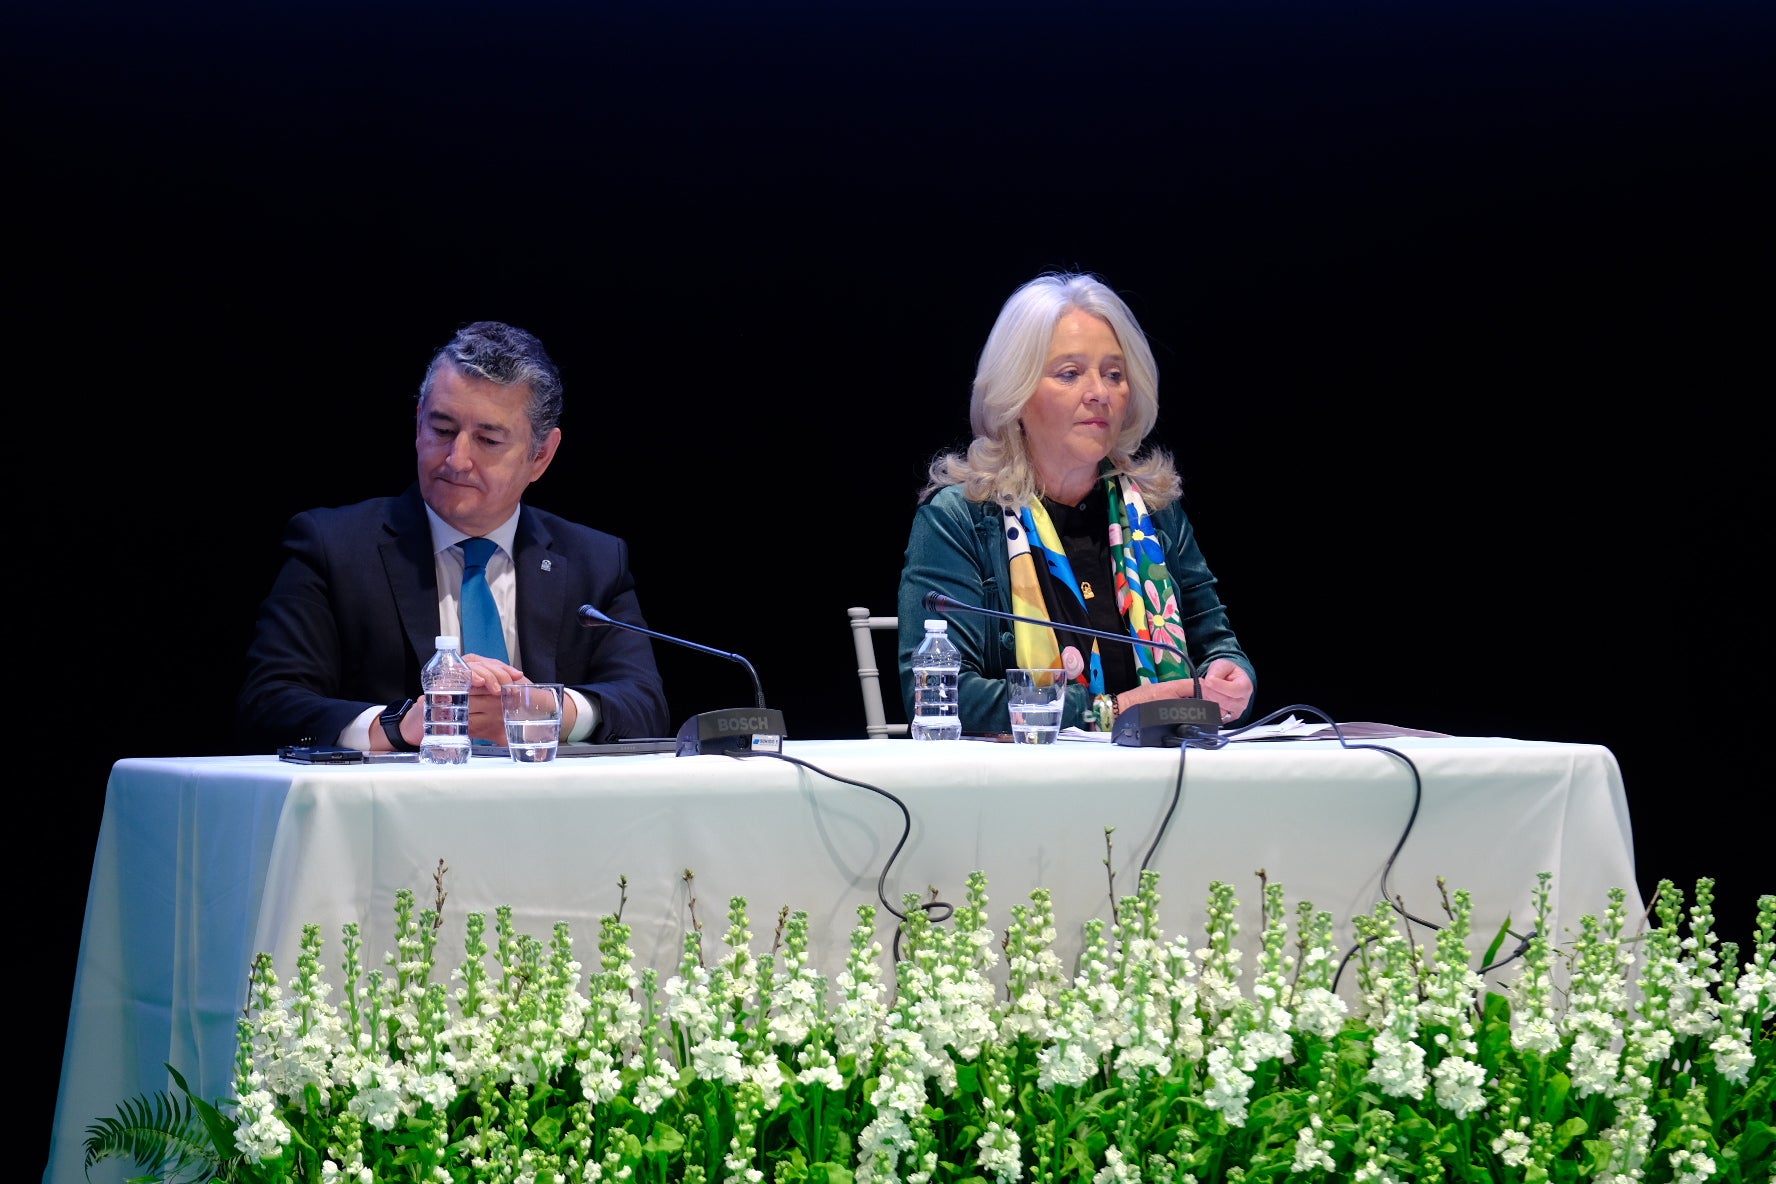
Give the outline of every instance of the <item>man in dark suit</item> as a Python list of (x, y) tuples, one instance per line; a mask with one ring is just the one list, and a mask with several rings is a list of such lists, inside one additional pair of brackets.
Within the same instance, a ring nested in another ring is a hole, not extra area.
[(569, 688), (562, 721), (564, 742), (668, 735), (668, 715), (649, 639), (626, 629), (582, 627), (577, 608), (589, 602), (613, 618), (644, 627), (624, 540), (520, 503), (525, 490), (546, 471), (561, 444), (562, 387), (558, 371), (537, 337), (499, 321), (467, 325), (433, 357), (420, 391), (416, 419), (417, 482), (401, 495), (297, 514), (286, 527), (283, 565), (259, 612), (237, 707), (237, 731), (246, 751), (265, 751), (306, 740), (374, 751), (417, 748), (423, 729), (419, 676), (439, 634), (460, 634), (465, 539), (489, 538), (497, 545), (485, 568), (504, 638), (466, 657), (476, 677), (470, 707), (471, 738), (504, 744), (498, 687), (511, 681), (560, 682)]

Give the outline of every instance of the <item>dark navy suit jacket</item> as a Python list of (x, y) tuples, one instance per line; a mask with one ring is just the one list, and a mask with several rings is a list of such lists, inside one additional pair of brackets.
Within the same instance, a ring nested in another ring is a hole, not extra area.
[[(342, 507), (304, 511), (290, 520), (283, 540), (284, 562), (257, 618), (237, 707), (237, 733), (244, 752), (267, 752), (305, 738), (331, 744), (346, 725), (370, 706), (393, 704), (420, 693), (420, 668), (431, 657), (439, 628), (437, 588), (429, 522), (416, 484), (402, 494)], [(561, 682), (584, 693), (600, 710), (592, 741), (670, 735), (666, 703), (649, 638), (625, 629), (581, 626), (577, 609), (588, 602), (614, 618), (644, 627), (623, 539), (523, 505), (513, 543), (519, 619), (517, 629), (524, 674), (534, 682)]]

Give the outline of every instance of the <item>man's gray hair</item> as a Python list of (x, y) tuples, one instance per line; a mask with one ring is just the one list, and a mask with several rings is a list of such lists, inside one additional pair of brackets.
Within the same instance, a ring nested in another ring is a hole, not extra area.
[(449, 364), (460, 374), (507, 386), (524, 385), (530, 394), (525, 410), (531, 426), (533, 452), (542, 448), (551, 431), (558, 426), (563, 406), (563, 390), (559, 371), (539, 339), (525, 330), (497, 321), (477, 321), (464, 327), (432, 357), (417, 397), (422, 408), (440, 366)]

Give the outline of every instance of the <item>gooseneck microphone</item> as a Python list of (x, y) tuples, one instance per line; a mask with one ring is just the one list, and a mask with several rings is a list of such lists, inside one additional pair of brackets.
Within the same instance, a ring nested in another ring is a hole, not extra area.
[(1162, 641), (1138, 639), (1126, 634), (1121, 634), (1055, 622), (1050, 619), (1024, 616), (962, 603), (933, 590), (924, 595), (923, 606), (928, 611), (946, 613), (954, 611), (968, 612), (1003, 619), (1053, 627), (1068, 632), (1116, 641), (1136, 647), (1146, 646), (1166, 650), (1177, 655), (1184, 664), (1188, 676), (1192, 678), (1195, 697), (1200, 697), (1200, 690), (1195, 688), (1195, 672), (1187, 654), (1178, 646)]
[(741, 655), (661, 633), (613, 617), (590, 604), (583, 604), (577, 611), (583, 627), (609, 626), (630, 631), (732, 661), (745, 668), (754, 688), (756, 707), (748, 709), (729, 709), (700, 713), (686, 721), (677, 734), (677, 756), (738, 750), (779, 752), (786, 733), (781, 712), (767, 707), (759, 678), (751, 663)]
[(1005, 620), (1026, 622), (1139, 647), (1148, 646), (1166, 650), (1179, 656), (1192, 682), (1192, 697), (1188, 699), (1164, 699), (1140, 703), (1132, 710), (1119, 714), (1113, 727), (1113, 742), (1123, 746), (1158, 747), (1182, 735), (1181, 728), (1187, 724), (1213, 732), (1219, 728), (1218, 708), (1213, 702), (1202, 698), (1201, 683), (1186, 653), (1172, 643), (1136, 638), (1129, 635), (1057, 623), (1049, 619), (1024, 616), (959, 602), (935, 590), (929, 590), (921, 602), (927, 611), (936, 613), (967, 612)]
[(634, 624), (613, 618), (592, 605), (584, 604), (577, 610), (583, 626), (611, 626), (631, 631), (736, 662), (745, 668), (754, 687), (756, 707), (765, 708), (766, 702), (758, 676), (749, 661), (740, 655), (660, 633)]

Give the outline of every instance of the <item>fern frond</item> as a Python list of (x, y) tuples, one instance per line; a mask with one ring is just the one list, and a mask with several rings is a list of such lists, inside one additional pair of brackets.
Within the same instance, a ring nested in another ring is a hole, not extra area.
[(220, 1161), (207, 1130), (195, 1115), (188, 1100), (165, 1092), (141, 1095), (119, 1104), (117, 1116), (101, 1119), (88, 1126), (83, 1167), (89, 1172), (93, 1164), (124, 1156), (168, 1184), (190, 1184), (210, 1178)]

